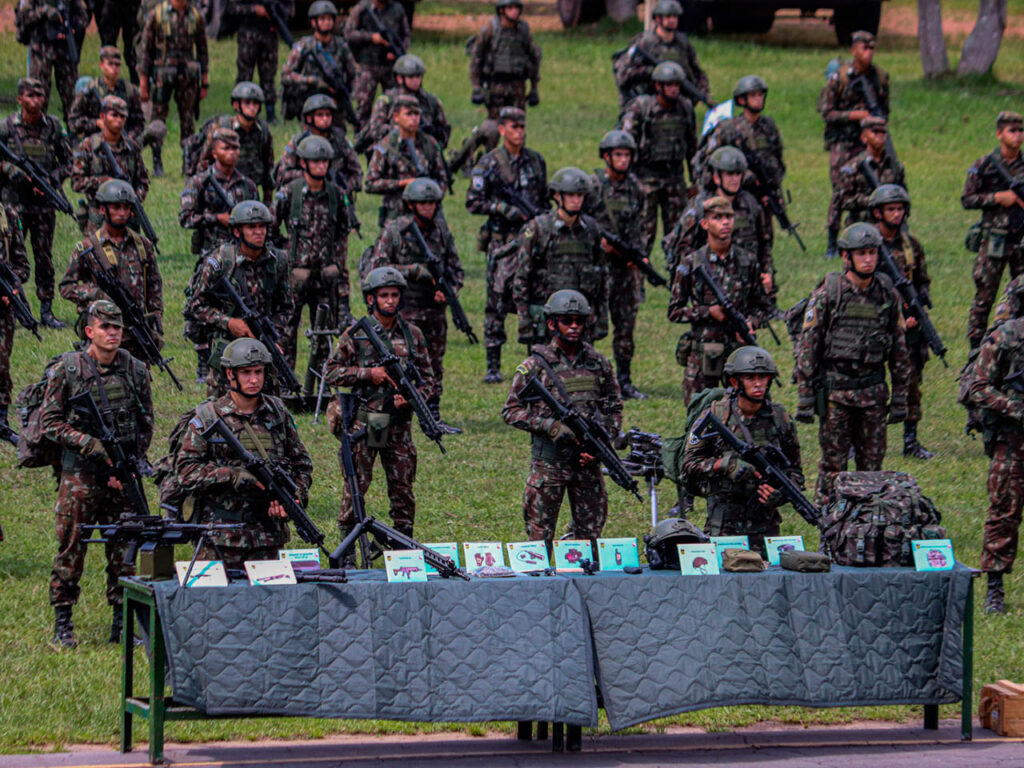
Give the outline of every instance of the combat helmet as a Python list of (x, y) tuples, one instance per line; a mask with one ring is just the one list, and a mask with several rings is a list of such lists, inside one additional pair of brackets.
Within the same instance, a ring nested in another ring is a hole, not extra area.
[(564, 316), (589, 316), (591, 312), (591, 307), (587, 299), (582, 293), (571, 289), (563, 289), (552, 294), (543, 308), (545, 318)]
[(733, 97), (735, 99), (753, 92), (761, 91), (767, 94), (768, 88), (766, 81), (759, 76), (755, 75), (747, 75), (739, 79), (734, 86)]
[(233, 227), (237, 227), (248, 224), (258, 224), (263, 223), (268, 225), (273, 223), (273, 218), (268, 208), (262, 203), (258, 201), (247, 200), (239, 203), (232, 208), (229, 217), (229, 226)]
[(418, 202), (440, 202), (443, 198), (444, 193), (440, 187), (433, 179), (422, 177), (415, 179), (404, 188), (402, 195), (402, 200), (409, 203)]
[(261, 365), (267, 366), (272, 364), (272, 357), (264, 344), (257, 339), (246, 337), (234, 339), (225, 346), (220, 357), (220, 366), (222, 370)]
[(682, 17), (684, 12), (681, 4), (676, 0), (658, 0), (653, 9), (652, 16), (675, 16)]
[(646, 548), (645, 555), (651, 569), (658, 570), (668, 569), (677, 570), (680, 568), (677, 545), (688, 543), (708, 543), (708, 537), (690, 521), (680, 518), (666, 518), (658, 523), (648, 536), (643, 537)]
[(265, 103), (265, 94), (261, 87), (255, 83), (248, 81), (243, 81), (236, 84), (231, 93), (231, 101), (242, 100), (249, 100), (256, 101), (261, 103)]
[(685, 72), (679, 64), (673, 61), (663, 61), (656, 66), (653, 71), (651, 76), (653, 82), (660, 83), (681, 83), (687, 79)]
[(404, 290), (408, 286), (404, 276), (396, 268), (389, 266), (385, 266), (376, 268), (370, 271), (362, 281), (361, 288), (362, 293), (366, 296), (381, 288), (393, 286), (398, 287)]
[(393, 75), (410, 76), (423, 76), (426, 72), (426, 68), (424, 63), (420, 57), (412, 54), (404, 54), (396, 60), (393, 69)]
[(615, 129), (608, 132), (602, 137), (599, 146), (599, 156), (602, 157), (605, 153), (615, 149), (629, 149), (635, 155), (637, 151), (637, 145), (632, 135), (627, 131)]
[(303, 104), (302, 111), (302, 117), (304, 118), (308, 115), (321, 109), (337, 110), (337, 105), (333, 98), (325, 94), (313, 94), (307, 98)]
[(726, 378), (736, 375), (761, 373), (776, 376), (778, 372), (776, 365), (771, 355), (761, 347), (755, 346), (745, 346), (737, 349), (731, 353), (726, 362), (723, 369)]
[(329, 0), (316, 0), (309, 8), (307, 16), (310, 22), (317, 17), (330, 15), (336, 17), (338, 13), (337, 7)]
[(328, 140), (320, 136), (311, 135), (306, 137), (301, 141), (296, 149), (296, 154), (298, 158), (306, 160), (334, 160), (334, 148)]
[(138, 201), (133, 188), (128, 182), (118, 179), (110, 179), (100, 185), (95, 195), (95, 202), (98, 204), (119, 203), (134, 204)]
[(733, 146), (722, 146), (715, 150), (708, 161), (710, 167), (720, 172), (743, 173), (747, 170), (748, 164), (745, 156), (742, 151)]
[(892, 203), (901, 203), (905, 206), (906, 212), (905, 216), (909, 216), (911, 205), (909, 195), (903, 186), (896, 184), (881, 184), (872, 192), (868, 200), (868, 209), (874, 209)]
[(862, 222), (853, 224), (847, 227), (840, 233), (837, 243), (840, 249), (849, 251), (861, 249), (876, 248), (882, 245), (882, 236), (874, 225)]
[(590, 178), (585, 172), (576, 167), (569, 166), (561, 168), (554, 173), (549, 182), (549, 191), (567, 194), (586, 194), (590, 189)]
[(499, 9), (511, 6), (516, 6), (523, 7), (523, 0), (496, 0), (495, 7), (496, 13)]

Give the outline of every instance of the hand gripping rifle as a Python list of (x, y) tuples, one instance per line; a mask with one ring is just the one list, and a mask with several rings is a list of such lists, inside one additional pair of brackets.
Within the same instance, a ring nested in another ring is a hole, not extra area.
[(49, 28), (48, 37), (50, 41), (64, 39), (68, 61), (74, 64), (78, 64), (80, 60), (80, 53), (77, 46), (67, 3), (63, 0), (59, 0), (53, 7), (59, 15), (60, 19), (56, 25)]
[(344, 113), (347, 121), (358, 131), (361, 127), (361, 123), (352, 105), (351, 94), (343, 73), (331, 53), (318, 42), (311, 50), (311, 55), (330, 91), (333, 98), (338, 102)]
[(884, 242), (879, 246), (880, 265), (885, 273), (892, 279), (894, 286), (901, 296), (907, 314), (915, 319), (929, 347), (942, 361), (945, 368), (949, 367), (945, 357), (947, 349), (932, 322), (928, 313), (930, 302), (916, 289), (911, 281), (899, 267), (890, 249)]
[(433, 253), (414, 217), (411, 221), (411, 229), (426, 259), (426, 266), (440, 291), (444, 294), (446, 303), (451, 311), (452, 321), (456, 328), (464, 333), (471, 344), (475, 344), (479, 341), (459, 300), (457, 292), (448, 270), (437, 255)]
[(767, 169), (756, 152), (749, 147), (746, 138), (741, 138), (738, 147), (743, 153), (755, 180), (754, 194), (758, 199), (767, 201), (768, 207), (778, 221), (780, 226), (795, 238), (802, 251), (806, 252), (806, 247), (798, 231), (799, 224), (795, 224), (790, 220), (786, 209), (781, 190), (776, 185)]
[(499, 174), (493, 167), (486, 175), (493, 195), (501, 201), (515, 208), (529, 221), (545, 212), (541, 207), (535, 204), (521, 191), (516, 189)]
[(29, 181), (31, 186), (57, 210), (69, 216), (73, 215), (73, 207), (64, 194), (60, 186), (53, 186), (48, 180), (49, 176), (32, 158), (19, 156), (1, 141), (0, 144), (0, 155), (18, 169)]
[(641, 249), (628, 243), (620, 237), (597, 224), (600, 235), (628, 265), (634, 266), (643, 274), (652, 285), (657, 287), (668, 286), (668, 282), (652, 265), (647, 254)]
[(789, 460), (774, 446), (759, 446), (743, 441), (726, 427), (712, 411), (708, 410), (694, 425), (693, 434), (701, 437), (710, 429), (714, 431), (726, 445), (742, 459), (754, 467), (760, 475), (760, 482), (768, 484), (780, 492), (806, 521), (816, 528), (820, 526), (822, 516), (820, 510), (805, 497), (799, 487), (788, 477), (783, 468), (789, 466)]
[(39, 322), (34, 318), (30, 307), (25, 298), (23, 286), (17, 275), (7, 262), (0, 261), (0, 299), (6, 299), (10, 309), (14, 316), (21, 325), (32, 333), (39, 341), (43, 341), (38, 331)]
[[(1015, 179), (1010, 173), (1002, 159), (991, 154), (988, 155), (982, 168), (984, 171), (984, 165), (990, 166), (997, 174), (1008, 190), (1013, 191), (1020, 200), (1024, 201), (1024, 180)], [(1016, 232), (1024, 227), (1024, 209), (1019, 204), (1008, 209), (1011, 228)]]
[(370, 3), (363, 5), (363, 14), (375, 29), (375, 31), (383, 37), (389, 49), (394, 55), (396, 59), (406, 54), (405, 47), (394, 30), (383, 22)]
[[(158, 245), (159, 241), (151, 222), (146, 213), (140, 200), (136, 196), (132, 205), (136, 221), (143, 234), (152, 242), (155, 250), (159, 253)], [(105, 141), (100, 141), (101, 152), (111, 168), (112, 174), (116, 178), (131, 184), (131, 180), (121, 167), (113, 153), (109, 144)]]
[[(756, 335), (751, 331), (747, 317), (739, 310), (725, 292), (715, 277), (710, 265), (704, 256), (700, 256), (695, 263), (694, 273), (706, 284), (713, 294), (717, 303), (721, 308), (727, 319), (728, 324), (733, 332), (746, 346), (757, 346)], [(769, 324), (768, 328), (777, 344), (781, 342)]]

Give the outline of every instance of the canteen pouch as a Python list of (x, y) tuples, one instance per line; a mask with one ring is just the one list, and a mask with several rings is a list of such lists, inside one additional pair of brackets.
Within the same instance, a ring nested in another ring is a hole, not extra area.
[(721, 342), (703, 342), (700, 346), (700, 358), (702, 374), (708, 379), (717, 380), (722, 376), (725, 360), (725, 344)]
[(988, 231), (986, 255), (991, 259), (1002, 259), (1005, 255), (1005, 247), (1007, 232), (1005, 229), (999, 229), (992, 227)]
[(814, 572), (829, 572), (831, 568), (831, 562), (828, 556), (815, 552), (788, 550), (780, 553), (780, 564), (783, 569), (787, 570), (807, 573)]
[(765, 570), (766, 566), (760, 555), (756, 552), (739, 548), (728, 548), (722, 551), (722, 570), (730, 572), (760, 572)]
[(366, 429), (367, 447), (377, 449), (387, 448), (388, 443), (389, 431), (391, 420), (391, 414), (378, 412), (368, 412), (366, 415)]
[(982, 221), (978, 221), (971, 225), (967, 232), (964, 244), (967, 251), (974, 253), (978, 253), (984, 236)]
[(692, 335), (689, 331), (680, 336), (676, 349), (675, 354), (676, 361), (678, 365), (685, 367), (693, 346)]

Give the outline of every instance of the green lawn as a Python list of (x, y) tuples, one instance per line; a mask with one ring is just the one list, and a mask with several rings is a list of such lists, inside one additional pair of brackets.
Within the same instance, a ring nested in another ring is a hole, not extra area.
[[(911, 226), (926, 248), (934, 282), (935, 324), (950, 348), (949, 370), (933, 360), (926, 372), (925, 413), (920, 439), (939, 455), (927, 464), (902, 459), (899, 427), (889, 435), (895, 450), (885, 466), (912, 472), (943, 513), (960, 561), (977, 567), (985, 508), (985, 462), (980, 442), (962, 437), (963, 411), (955, 402), (956, 374), (966, 355), (966, 313), (972, 297), (971, 256), (963, 249), (963, 236), (974, 216), (961, 209), (958, 198), (967, 166), (994, 145), (994, 118), (999, 109), (1020, 108), (1022, 84), (1008, 81), (1024, 70), (1024, 53), (1018, 39), (1005, 42), (995, 77), (965, 82), (922, 80), (915, 40), (883, 36), (877, 59), (893, 75), (893, 141), (906, 164), (914, 206)], [(0, 448), (0, 513), (8, 540), (0, 548), (0, 648), (0, 752), (56, 748), (75, 742), (115, 743), (118, 726), (119, 651), (105, 644), (109, 614), (102, 597), (102, 555), (90, 552), (76, 621), (81, 648), (57, 655), (47, 648), (54, 618), (46, 597), (53, 544), (54, 485), (45, 471), (18, 471), (10, 448)], [(466, 432), (449, 440), (447, 457), (420, 439), (417, 534), (424, 540), (518, 539), (524, 535), (519, 506), (529, 456), (527, 436), (505, 427), (499, 416), (506, 390), (481, 384), (484, 351), (453, 332), (447, 360), (445, 414)], [(799, 222), (810, 253), (802, 254), (790, 237), (779, 236), (776, 251), (783, 308), (795, 303), (834, 265), (823, 262), (825, 214), (828, 200), (827, 159), (821, 145), (822, 123), (814, 109), (827, 61), (838, 53), (826, 35), (794, 35), (766, 45), (739, 38), (704, 39), (696, 43), (717, 98), (725, 98), (738, 77), (756, 71), (770, 82), (768, 110), (779, 124), (786, 143), (792, 219)], [(551, 172), (565, 164), (596, 168), (598, 138), (615, 123), (618, 108), (607, 57), (627, 42), (630, 32), (604, 26), (571, 34), (541, 34), (544, 58), (541, 106), (529, 113), (529, 144), (545, 153)], [(666, 322), (667, 291), (651, 288), (639, 319), (634, 381), (653, 398), (627, 404), (624, 424), (669, 435), (681, 432), (680, 370), (672, 355), (681, 329)], [(170, 176), (154, 184), (146, 206), (161, 238), (169, 349), (180, 377), (190, 382), (194, 356), (180, 337), (182, 292), (192, 268), (187, 235), (176, 225), (180, 179), (174, 116), (165, 160)], [(443, 98), (458, 141), (482, 116), (470, 103), (463, 37), (417, 34), (413, 48), (427, 63), (426, 87)], [(452, 727), (318, 720), (255, 720), (168, 725), (170, 740), (307, 737), (341, 731), (414, 732)], [(1019, 678), (1022, 644), (1021, 577), (1008, 579), (1010, 613), (1002, 618), (976, 617), (976, 687), (1000, 677)], [(821, 709), (743, 707), (693, 713), (668, 720), (717, 730), (765, 719), (822, 724), (866, 717), (919, 718), (919, 708)], [(335, 460), (336, 440), (304, 415), (296, 420), (317, 464), (309, 512), (330, 538), (343, 480)], [(484, 264), (474, 245), (479, 220), (469, 217), (462, 204), (467, 182), (460, 177), (447, 211), (468, 276), (463, 301), (479, 334), (482, 322)], [(12, 364), (16, 389), (36, 379), (49, 357), (67, 348), (72, 334), (45, 332), (42, 345), (19, 330)], [(180, 395), (159, 375), (154, 386), (158, 415), (155, 459), (178, 415), (203, 397), (199, 386), (189, 383)], [(641, 536), (648, 527), (648, 507), (612, 486), (607, 536)], [(203, 106), (203, 117), (227, 108), (234, 71), (234, 41), (213, 43), (212, 97)], [(60, 219), (55, 250), (59, 280), (77, 232), (69, 218)], [(800, 426), (808, 481), (814, 483), (818, 457), (816, 427)], [(0, 91), (9, 95), (24, 67), (20, 53), (0, 61)], [(368, 239), (373, 236), (377, 200), (363, 195), (358, 206)], [(812, 547), (817, 541), (810, 528), (787, 508), (784, 533), (803, 533)], [(787, 342), (784, 350), (770, 346), (788, 380), (793, 360)], [(370, 510), (383, 510), (386, 497), (376, 482), (367, 501)], [(508, 375), (524, 350), (513, 343), (506, 348), (505, 371)], [(795, 389), (788, 385), (774, 394), (790, 408), (795, 408)], [(86, 43), (83, 61), (95, 62), (98, 42), (94, 37)], [(274, 130), (279, 152), (295, 123)], [(7, 51), (20, 52), (10, 30), (1, 39)], [(366, 242), (350, 242), (352, 268)], [(58, 301), (58, 314), (70, 320), (71, 306)], [(598, 346), (610, 354), (610, 339)]]

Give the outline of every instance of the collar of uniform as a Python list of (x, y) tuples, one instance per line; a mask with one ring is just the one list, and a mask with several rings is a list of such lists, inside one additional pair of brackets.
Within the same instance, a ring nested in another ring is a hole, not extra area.
[(236, 265), (241, 266), (247, 264), (260, 264), (269, 258), (269, 253), (267, 248), (265, 245), (263, 250), (257, 258), (250, 260), (242, 253), (241, 248), (236, 249), (235, 261)]
[(242, 419), (255, 420), (267, 409), (266, 400), (261, 394), (255, 409), (250, 413), (240, 412), (230, 394), (225, 394), (215, 404), (217, 413), (221, 416), (228, 415), (234, 415)]
[(218, 171), (215, 163), (210, 166), (210, 171), (212, 175), (216, 177), (219, 181), (228, 182), (234, 181), (236, 176), (240, 175), (236, 167), (232, 169), (232, 172), (230, 176), (224, 176)]
[(105, 234), (105, 225), (96, 229), (95, 235), (102, 247), (109, 243), (113, 248), (118, 249), (124, 247), (131, 238), (127, 229), (120, 243), (109, 236), (109, 234)]

